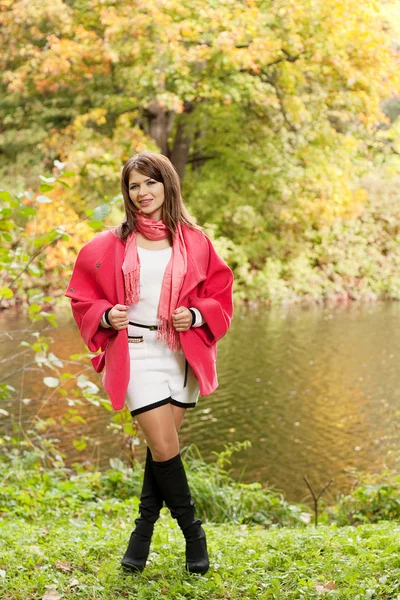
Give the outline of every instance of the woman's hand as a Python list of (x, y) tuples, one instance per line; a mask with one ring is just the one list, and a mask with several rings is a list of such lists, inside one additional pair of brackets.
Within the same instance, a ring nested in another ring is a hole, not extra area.
[(174, 311), (172, 315), (172, 319), (173, 325), (178, 332), (185, 331), (191, 328), (192, 322), (192, 315), (190, 311), (186, 308), (181, 306)]
[(110, 311), (108, 314), (108, 319), (112, 326), (115, 330), (119, 330), (126, 329), (128, 326), (129, 319), (128, 318), (128, 307), (120, 304), (116, 304)]

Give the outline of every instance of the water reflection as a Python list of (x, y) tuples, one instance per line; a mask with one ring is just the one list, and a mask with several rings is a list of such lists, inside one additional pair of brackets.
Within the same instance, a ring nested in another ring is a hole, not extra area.
[[(317, 491), (333, 477), (335, 481), (327, 497), (333, 500), (336, 492), (348, 490), (350, 479), (344, 470), (352, 466), (364, 471), (373, 471), (397, 454), (399, 435), (397, 412), (400, 408), (398, 359), (400, 355), (400, 334), (397, 328), (400, 312), (400, 305), (396, 303), (328, 308), (290, 308), (269, 311), (258, 309), (236, 311), (231, 331), (218, 345), (219, 388), (213, 395), (201, 398), (196, 409), (189, 412), (181, 434), (182, 445), (195, 441), (205, 457), (210, 460), (213, 450), (220, 451), (226, 442), (249, 439), (253, 444), (249, 450), (232, 458), (235, 475), (242, 473), (245, 481), (259, 480), (282, 489), (289, 500), (304, 500), (309, 494), (303, 479), (306, 474)], [(110, 413), (83, 402), (76, 410), (87, 420), (87, 424), (71, 423), (63, 433), (61, 443), (69, 462), (84, 458), (98, 461), (99, 466), (106, 466), (110, 456), (121, 456), (124, 452), (119, 434), (109, 428)], [(17, 400), (7, 407), (15, 419), (25, 423), (36, 416), (60, 418), (68, 409), (65, 400), (42, 384), (42, 375), (27, 353), (11, 361), (1, 363), (3, 375), (27, 365), (27, 369), (15, 373), (8, 381), (18, 389)], [(62, 313), (58, 330), (52, 330), (54, 354), (64, 359), (85, 349), (69, 313)], [(21, 339), (27, 339), (20, 319), (3, 313), (0, 322), (1, 360), (14, 353)], [(98, 441), (88, 452), (74, 450), (71, 442), (82, 435)], [(100, 379), (89, 366), (87, 372), (91, 380), (101, 385)], [(2, 430), (9, 430), (9, 422), (2, 418)], [(137, 450), (139, 457), (143, 457), (144, 449), (142, 444)], [(33, 398), (29, 404), (24, 405), (23, 398)]]

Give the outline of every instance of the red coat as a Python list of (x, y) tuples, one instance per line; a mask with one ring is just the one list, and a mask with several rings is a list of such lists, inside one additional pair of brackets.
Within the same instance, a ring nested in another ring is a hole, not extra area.
[[(125, 245), (112, 231), (106, 231), (97, 235), (81, 249), (78, 255), (70, 282), (65, 295), (71, 298), (72, 312), (81, 334), (90, 351), (102, 351), (91, 359), (96, 372), (104, 371), (103, 385), (110, 397), (114, 410), (120, 410), (124, 406), (130, 374), (130, 362), (126, 329), (118, 331), (100, 327), (99, 323), (105, 310), (117, 304), (124, 304), (124, 282), (122, 270)], [(223, 337), (229, 328), (233, 313), (232, 287), (233, 283), (233, 273), (215, 250), (210, 239), (202, 232), (182, 225), (188, 256), (186, 273), (177, 306), (195, 307), (200, 310), (206, 323), (202, 326), (179, 333), (181, 347), (199, 382), (200, 394), (204, 396), (211, 394), (218, 386), (216, 369), (217, 341)]]

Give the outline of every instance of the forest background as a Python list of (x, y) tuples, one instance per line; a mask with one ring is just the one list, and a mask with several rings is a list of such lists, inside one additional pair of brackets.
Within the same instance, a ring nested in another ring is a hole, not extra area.
[(123, 219), (119, 182), (122, 163), (133, 154), (145, 149), (165, 153), (181, 175), (184, 201), (235, 272), (237, 298), (274, 304), (283, 302), (389, 298), (400, 298), (399, 188), (400, 184), (400, 71), (399, 67), (400, 9), (398, 1), (279, 0), (273, 3), (262, 0), (198, 0), (125, 3), (118, 0), (0, 1), (0, 152), (1, 208), (0, 293), (3, 307), (26, 301), (39, 308), (50, 295), (62, 296), (67, 278), (80, 247), (100, 229)]
[[(122, 164), (133, 154), (147, 149), (167, 154), (181, 175), (184, 201), (235, 273), (235, 299), (269, 304), (384, 299), (400, 299), (400, 3), (396, 0), (168, 0), (123, 2), (118, 0), (0, 0), (0, 309), (23, 305), (21, 328), (30, 316), (32, 326), (20, 344), (15, 333), (3, 330), (11, 350), (0, 364), (14, 371), (0, 378), (0, 418), (12, 413), (10, 431), (0, 438), (2, 487), (0, 502), (4, 554), (0, 555), (0, 587), (10, 600), (32, 597), (59, 600), (61, 592), (74, 597), (111, 598), (127, 593), (116, 566), (130, 525), (126, 511), (137, 510), (141, 469), (133, 468), (135, 430), (127, 410), (111, 415), (109, 430), (119, 435), (131, 453), (129, 468), (116, 459), (102, 475), (94, 462), (66, 468), (58, 443), (65, 431), (88, 427), (82, 403), (113, 410), (89, 376), (88, 353), (56, 357), (47, 334), (57, 323), (53, 300), (62, 299), (78, 250), (99, 231), (123, 218), (119, 181)], [(194, 598), (299, 598), (314, 598), (338, 588), (343, 599), (394, 598), (400, 590), (398, 529), (400, 480), (397, 472), (380, 482), (370, 481), (321, 516), (322, 527), (312, 531), (309, 512), (257, 484), (233, 483), (223, 469), (233, 450), (227, 448), (212, 466), (191, 458), (192, 481), (201, 513), (214, 523), (207, 525), (212, 555), (216, 557), (210, 577), (190, 587), (182, 576), (177, 533), (164, 526), (157, 541), (159, 547), (172, 539), (171, 551), (159, 553), (163, 562), (150, 565), (149, 578), (131, 583), (135, 598)], [(72, 440), (77, 452), (100, 446), (85, 434)], [(28, 391), (24, 376), (35, 367), (44, 380)], [(31, 399), (42, 403), (28, 424), (21, 422)], [(56, 404), (58, 413), (47, 418), (41, 408)], [(8, 383), (18, 376), (18, 390)], [(272, 530), (246, 528), (255, 524)]]

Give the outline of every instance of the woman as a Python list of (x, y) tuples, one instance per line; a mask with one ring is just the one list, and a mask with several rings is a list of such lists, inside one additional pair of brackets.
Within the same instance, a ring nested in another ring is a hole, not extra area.
[(79, 253), (66, 294), (70, 298), (73, 314), (85, 342), (92, 352), (102, 351), (91, 359), (97, 372), (104, 370), (103, 384), (115, 409), (120, 410), (126, 405), (144, 433), (148, 447), (138, 518), (121, 565), (127, 569), (143, 571), (148, 556), (153, 529), (164, 501), (179, 524), (186, 540), (186, 567), (190, 572), (205, 573), (209, 566), (206, 538), (199, 519), (195, 517), (195, 508), (180, 455), (178, 434), (187, 408), (195, 407), (199, 394), (208, 395), (217, 388), (216, 361), (216, 344), (229, 328), (233, 312), (232, 295), (233, 273), (216, 252), (210, 240), (189, 216), (181, 197), (179, 177), (169, 159), (156, 153), (144, 152), (131, 157), (124, 166), (121, 177), (121, 185), (125, 209), (125, 220), (119, 227), (97, 234)]

